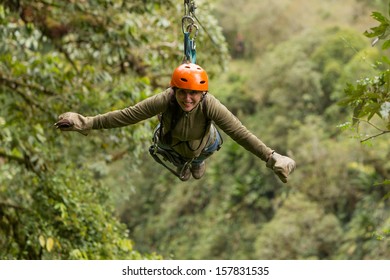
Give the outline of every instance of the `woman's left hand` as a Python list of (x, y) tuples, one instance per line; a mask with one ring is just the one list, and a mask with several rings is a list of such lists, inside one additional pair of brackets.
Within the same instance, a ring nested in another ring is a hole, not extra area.
[(286, 156), (281, 155), (275, 152), (273, 152), (268, 160), (266, 164), (266, 166), (274, 171), (274, 172), (279, 178), (283, 183), (287, 183), (288, 176), (295, 170), (296, 166), (296, 164), (294, 160)]

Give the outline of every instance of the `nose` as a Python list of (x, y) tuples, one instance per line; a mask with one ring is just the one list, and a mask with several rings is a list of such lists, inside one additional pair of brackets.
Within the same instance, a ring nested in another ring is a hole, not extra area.
[(191, 94), (189, 93), (185, 93), (185, 97), (183, 98), (187, 101), (190, 101), (191, 99)]

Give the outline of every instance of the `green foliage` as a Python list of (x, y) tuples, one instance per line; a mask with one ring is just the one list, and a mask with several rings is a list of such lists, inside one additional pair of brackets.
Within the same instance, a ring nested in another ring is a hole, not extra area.
[[(164, 170), (146, 154), (156, 119), (126, 128), (92, 132), (86, 137), (76, 133), (59, 133), (52, 126), (60, 113), (71, 111), (92, 115), (129, 106), (153, 94), (168, 85), (171, 70), (182, 61), (181, 6), (169, 1), (2, 1), (0, 11), (0, 139), (0, 259), (194, 259), (388, 259), (389, 221), (388, 211), (389, 145), (385, 137), (375, 138), (375, 149), (344, 136), (350, 127), (348, 107), (337, 106), (346, 84), (359, 79), (358, 87), (351, 84), (349, 92), (365, 104), (359, 111), (361, 127), (373, 134), (377, 129), (362, 120), (370, 116), (370, 106), (376, 103), (386, 104), (386, 60), (371, 67), (383, 54), (380, 50), (369, 48), (360, 30), (366, 23), (366, 8), (382, 6), (378, 1), (348, 0), (332, 4), (316, 1), (219, 1), (214, 14), (214, 1), (198, 1), (197, 16), (209, 34), (201, 27), (197, 40), (197, 61), (207, 69), (211, 79), (211, 90), (256, 135), (272, 148), (295, 159), (299, 165), (287, 185), (281, 183), (265, 164), (224, 135), (224, 146), (207, 163), (207, 172), (204, 178), (183, 183)], [(244, 35), (245, 53), (220, 74), (221, 65), (228, 62), (222, 30), (232, 51), (238, 34)], [(368, 121), (378, 127), (388, 111), (383, 105)], [(367, 97), (373, 89), (378, 96)], [(344, 123), (344, 133), (336, 126)], [(356, 106), (351, 99), (347, 106)], [(304, 22), (301, 7), (305, 7)]]
[(285, 201), (272, 221), (266, 224), (262, 229), (256, 240), (257, 259), (283, 259), (287, 260), (296, 259), (326, 259), (330, 257), (334, 250), (338, 248), (342, 234), (342, 229), (340, 223), (333, 214), (326, 214), (321, 206), (317, 205), (309, 200), (304, 196), (299, 194), (293, 194)]
[(297, 169), (287, 185), (282, 184), (261, 161), (224, 135), (224, 146), (208, 161), (205, 178), (182, 183), (145, 157), (139, 171), (130, 171), (129, 177), (138, 177), (131, 190), (124, 190), (120, 211), (135, 241), (135, 247), (142, 252), (155, 250), (167, 257), (177, 259), (388, 259), (388, 215), (384, 210), (388, 205), (388, 185), (382, 184), (390, 174), (388, 140), (377, 138), (374, 149), (345, 136), (337, 126), (341, 122), (347, 123), (350, 113), (346, 108), (338, 106), (345, 84), (365, 73), (373, 73), (371, 65), (383, 54), (367, 46), (366, 40), (357, 27), (366, 14), (361, 14), (364, 9), (355, 1), (325, 5), (323, 1), (305, 1), (305, 21), (302, 25), (302, 1), (248, 1), (244, 4), (227, 0), (221, 1), (217, 9), (230, 49), (234, 50), (235, 36), (241, 32), (251, 53), (232, 61), (228, 70), (212, 79), (212, 92), (256, 135), (276, 151), (293, 157), (297, 162)]
[[(55, 172), (48, 172), (37, 174), (33, 172), (28, 172), (15, 178), (16, 169), (12, 173), (10, 168), (7, 173), (8, 177), (1, 181), (1, 184), (9, 187), (2, 190), (2, 197), (8, 197), (7, 201), (2, 201), (1, 205), (2, 213), (1, 231), (2, 259), (140, 259), (144, 257), (134, 250), (132, 241), (128, 239), (126, 227), (113, 217), (113, 209), (107, 208), (106, 202), (108, 190), (98, 184), (88, 183), (93, 182), (91, 172)], [(68, 170), (64, 166), (58, 165), (58, 170)], [(20, 181), (25, 182), (22, 186)]]
[[(220, 0), (221, 4), (216, 9), (221, 24), (232, 55), (237, 55), (237, 48), (240, 42), (244, 44), (244, 50), (240, 57), (249, 58), (257, 58), (266, 52), (291, 39), (299, 34), (309, 36), (316, 39), (321, 37), (316, 35), (317, 31), (329, 26), (333, 27), (337, 25), (341, 27), (352, 26), (362, 27), (366, 25), (366, 13), (367, 9), (372, 9), (373, 1), (363, 6), (359, 0), (346, 0), (329, 4), (317, 1), (309, 3), (305, 0), (277, 0), (279, 1), (267, 0), (260, 1), (254, 0), (247, 0), (243, 6), (241, 2), (230, 0)], [(352, 7), (348, 11), (347, 7)]]
[[(136, 169), (145, 143), (150, 137), (153, 121), (124, 129), (92, 133), (87, 138), (75, 133), (61, 133), (55, 130), (53, 124), (61, 112), (74, 111), (86, 115), (92, 115), (129, 106), (147, 97), (168, 84), (171, 71), (182, 61), (181, 7), (170, 1), (22, 1), (3, 1), (0, 5), (0, 101), (2, 105), (0, 111), (0, 233), (0, 259), (155, 259), (160, 257), (151, 250), (142, 254), (135, 250), (127, 228), (120, 222), (112, 205), (113, 198), (118, 196), (100, 181), (107, 173), (108, 165), (122, 158), (128, 159), (132, 170)], [(198, 7), (204, 11), (199, 17), (220, 49), (213, 48), (208, 35), (201, 29), (197, 42), (204, 55), (199, 55), (200, 63), (213, 66), (210, 74), (219, 70), (218, 61), (225, 61), (224, 42), (220, 29), (214, 27), (216, 21), (208, 9), (210, 3), (204, 3)]]
[(344, 100), (340, 102), (340, 105), (350, 105), (354, 108), (353, 117), (353, 122), (356, 123), (360, 119), (367, 116), (367, 120), (370, 121), (374, 115), (377, 115), (385, 120), (388, 119), (390, 112), (390, 97), (388, 88), (389, 80), (389, 69), (372, 79), (366, 78), (363, 80), (358, 80), (356, 86), (349, 84), (345, 90), (347, 96)]
[(388, 18), (381, 13), (379, 12), (372, 12), (372, 17), (380, 23), (380, 25), (375, 27), (370, 28), (370, 31), (365, 31), (363, 34), (369, 38), (375, 38), (377, 39), (373, 41), (373, 45), (375, 45), (379, 39), (384, 39), (385, 41), (383, 45), (382, 46), (383, 49), (386, 49), (390, 47), (390, 44), (389, 40), (386, 40), (389, 34), (390, 22)]
[[(356, 84), (348, 83), (345, 92), (346, 97), (340, 101), (340, 105), (345, 106), (349, 106), (353, 108), (352, 125), (358, 125), (362, 122), (366, 122), (376, 129), (376, 134), (361, 140), (365, 141), (390, 132), (390, 116), (389, 69), (390, 59), (385, 55), (381, 60), (376, 62), (375, 69), (378, 72), (374, 75), (357, 80)], [(368, 31), (364, 31), (364, 35), (369, 38), (376, 38), (373, 42), (373, 46), (380, 40), (384, 40), (382, 47), (382, 49), (388, 49), (390, 46), (390, 41), (388, 37), (390, 29), (390, 19), (379, 12), (373, 12), (372, 17), (380, 23), (380, 25), (372, 28)], [(371, 122), (375, 115), (380, 117), (383, 121), (379, 124)]]

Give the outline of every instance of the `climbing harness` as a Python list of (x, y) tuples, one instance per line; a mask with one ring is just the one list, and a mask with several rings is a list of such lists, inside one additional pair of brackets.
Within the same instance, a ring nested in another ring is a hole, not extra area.
[[(160, 147), (157, 143), (158, 139), (154, 140), (157, 136), (158, 132), (157, 129), (154, 134), (153, 139), (154, 144), (150, 146), (149, 151), (149, 152), (153, 158), (156, 162), (162, 165), (167, 169), (173, 174), (179, 178), (184, 178), (184, 175), (187, 168), (189, 168), (193, 160), (193, 159), (182, 164), (182, 160), (179, 154), (177, 156), (173, 150), (168, 151)], [(171, 163), (177, 167), (182, 165), (182, 169), (178, 173), (167, 164), (163, 161), (167, 161)], [(159, 154), (162, 158), (161, 160), (159, 156)]]
[[(162, 135), (163, 129), (163, 123), (164, 113), (159, 116), (160, 122), (153, 134), (153, 144), (149, 147), (149, 152), (156, 162), (162, 165), (166, 168), (172, 173), (179, 178), (184, 178), (185, 171), (190, 167), (193, 161), (198, 158), (185, 159), (170, 147), (165, 148), (159, 144), (163, 139), (164, 135)], [(212, 125), (212, 121), (207, 115), (207, 109), (206, 94), (202, 100), (202, 111), (206, 119), (206, 122), (203, 136), (198, 147), (194, 149), (190, 147), (188, 141), (187, 144), (188, 148), (193, 151), (199, 149), (204, 140), (204, 138), (207, 132), (207, 128)], [(220, 142), (219, 142), (216, 150), (218, 151), (221, 147), (223, 143), (223, 139), (218, 129), (214, 126), (215, 132), (219, 135), (214, 138), (216, 142), (218, 138)], [(182, 167), (179, 173), (173, 169), (167, 164), (164, 162), (169, 162), (177, 167)], [(175, 118), (171, 118), (170, 131), (174, 129), (177, 120)], [(170, 96), (173, 100), (174, 95)], [(208, 148), (207, 144), (204, 150)], [(183, 143), (182, 141), (177, 144)], [(174, 111), (174, 108), (170, 109)], [(174, 107), (174, 103), (173, 105), (171, 107)]]

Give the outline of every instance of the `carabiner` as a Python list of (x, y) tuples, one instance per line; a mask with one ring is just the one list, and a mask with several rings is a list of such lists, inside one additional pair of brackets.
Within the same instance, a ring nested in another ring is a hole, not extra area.
[[(184, 17), (183, 15), (182, 22), (182, 31), (184, 34), (186, 30), (185, 29), (188, 29), (188, 26), (193, 25), (195, 22), (193, 18), (191, 16), (185, 15)], [(189, 23), (186, 28), (185, 28), (186, 22), (190, 22)]]
[(196, 30), (195, 33), (195, 34), (193, 38), (194, 39), (196, 38), (198, 34), (199, 28), (196, 24), (191, 24), (187, 26), (187, 31), (188, 33), (192, 33), (193, 29), (194, 26)]

